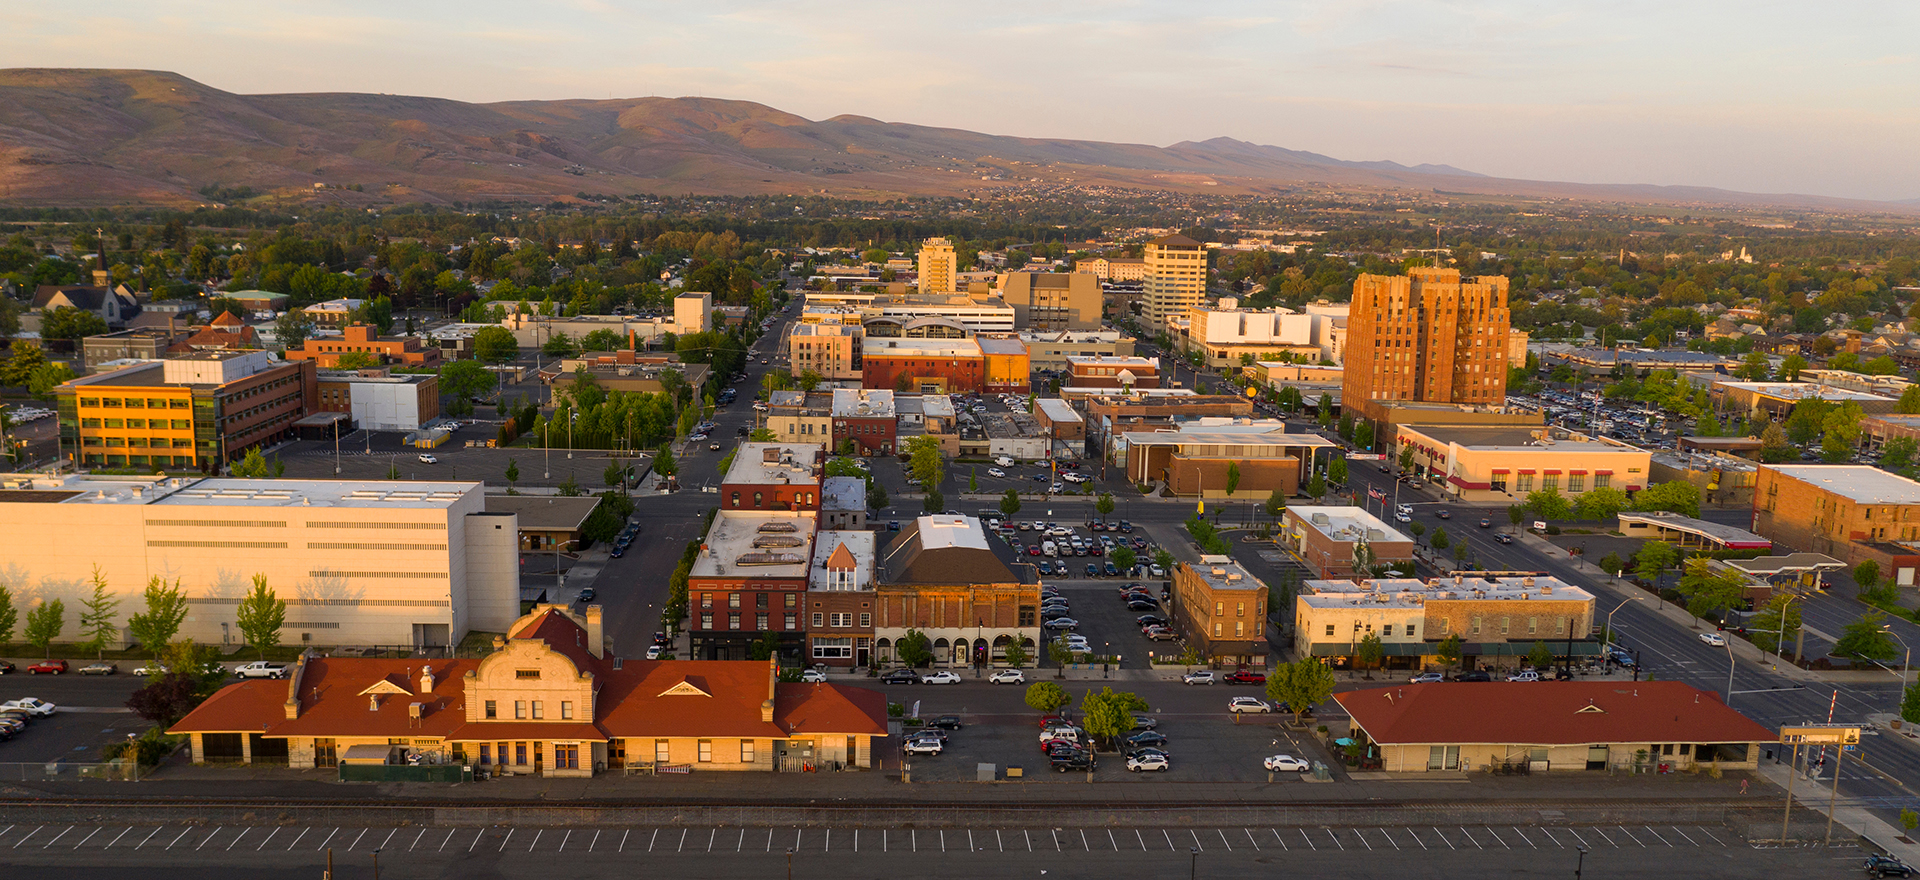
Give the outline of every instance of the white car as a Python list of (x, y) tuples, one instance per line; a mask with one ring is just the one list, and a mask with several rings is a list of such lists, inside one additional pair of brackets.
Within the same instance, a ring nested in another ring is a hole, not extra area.
[(165, 675), (168, 671), (163, 664), (156, 663), (152, 663), (135, 668), (133, 675), (140, 676)]
[(996, 672), (989, 676), (989, 682), (996, 684), (1023, 684), (1026, 680), (1023, 671), (1016, 669), (1005, 669)]
[(814, 669), (810, 669), (803, 672), (800, 677), (801, 682), (806, 683), (826, 683), (828, 680), (824, 672)]
[(1437, 672), (1424, 672), (1414, 675), (1409, 679), (1409, 683), (1427, 683), (1440, 682), (1444, 681), (1444, 677), (1443, 673)]
[(958, 674), (951, 671), (943, 670), (922, 675), (921, 683), (926, 685), (949, 684), (959, 684), (962, 679)]
[(1524, 670), (1519, 672), (1513, 673), (1508, 675), (1506, 680), (1509, 682), (1538, 682), (1543, 680), (1538, 672), (1531, 670)]
[(1310, 763), (1304, 760), (1287, 754), (1279, 754), (1265, 758), (1263, 764), (1266, 770), (1276, 772), (1304, 772), (1310, 770)]
[(1409, 523), (1413, 520), (1410, 514), (1403, 512), (1396, 512), (1394, 516), (1396, 521), (1404, 523)]
[(1, 703), (0, 709), (19, 709), (36, 716), (49, 716), (55, 712), (57, 707), (53, 704), (34, 697), (26, 697)]
[(1053, 482), (1048, 489), (1049, 494), (1059, 494), (1064, 491), (1064, 485), (1059, 482)]
[(1217, 680), (1215, 673), (1209, 670), (1202, 670), (1187, 673), (1182, 676), (1182, 683), (1188, 685), (1214, 685)]
[(1128, 758), (1127, 763), (1127, 769), (1132, 772), (1159, 771), (1165, 771), (1169, 769), (1170, 765), (1165, 755), (1157, 754), (1147, 754)]
[(1006, 472), (1000, 468), (996, 467), (990, 467), (987, 472), (991, 477), (1002, 478), (1006, 477)]
[(657, 660), (662, 659), (670, 654), (670, 651), (661, 645), (651, 645), (647, 647), (645, 658), (648, 660)]
[(1080, 483), (1089, 481), (1090, 478), (1075, 472), (1069, 472), (1061, 476), (1063, 480), (1073, 483)]
[(1232, 698), (1229, 705), (1229, 713), (1240, 714), (1252, 713), (1263, 714), (1272, 712), (1272, 706), (1258, 698), (1241, 696)]
[(420, 463), (431, 464), (437, 464), (438, 460), (436, 456), (428, 453), (422, 453), (417, 456), (417, 458)]
[(1698, 638), (1705, 644), (1716, 647), (1725, 647), (1727, 644), (1727, 640), (1721, 633), (1709, 631), (1700, 633)]
[(942, 744), (936, 739), (928, 738), (924, 739), (916, 738), (908, 741), (903, 747), (904, 753), (912, 755), (939, 755), (943, 750)]

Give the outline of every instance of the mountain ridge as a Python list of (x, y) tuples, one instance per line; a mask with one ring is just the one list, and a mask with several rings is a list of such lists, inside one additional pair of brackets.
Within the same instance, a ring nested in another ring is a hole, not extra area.
[(842, 114), (816, 121), (751, 101), (711, 97), (583, 99), (473, 103), (435, 97), (343, 92), (237, 95), (168, 71), (16, 68), (0, 70), (0, 202), (25, 205), (197, 205), (209, 202), (200, 189), (244, 187), (289, 198), (364, 206), (411, 201), (553, 200), (585, 193), (657, 193), (719, 195), (818, 194), (852, 198), (973, 195), (1037, 184), (1228, 193), (1281, 193), (1304, 186), (1477, 195), (1908, 212), (1920, 205), (1791, 194), (1752, 194), (1710, 188), (1511, 180), (1445, 165), (1349, 160), (1224, 137), (1156, 145), (998, 135)]

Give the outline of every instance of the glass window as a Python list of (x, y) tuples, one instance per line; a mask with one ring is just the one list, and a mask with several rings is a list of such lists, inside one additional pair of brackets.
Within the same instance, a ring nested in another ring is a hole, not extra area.
[(1325, 637), (1331, 637), (1335, 635), (1335, 624), (1327, 624), (1325, 627)]
[(822, 612), (813, 612), (811, 615), (811, 626), (814, 628), (820, 628), (824, 626), (824, 616)]
[(1611, 475), (1605, 474), (1596, 474), (1594, 477), (1594, 484), (1595, 488), (1610, 488)]
[(514, 742), (515, 749), (516, 765), (523, 766), (527, 765), (527, 742)]
[(740, 629), (740, 614), (728, 614), (728, 628), (732, 630), (736, 630)]
[(562, 720), (571, 720), (573, 717), (573, 705), (572, 701), (562, 701), (560, 704), (560, 716)]
[(671, 761), (670, 741), (667, 739), (656, 739), (655, 744), (655, 761), (662, 763), (666, 763)]
[(798, 629), (797, 620), (797, 615), (794, 613), (787, 613), (783, 615), (784, 629), (791, 631)]
[(743, 763), (754, 763), (756, 754), (755, 749), (756, 745), (754, 740), (748, 739), (744, 739), (740, 741), (740, 761)]
[(536, 700), (531, 702), (532, 718), (535, 720), (543, 720), (543, 701)]
[(796, 608), (798, 603), (798, 593), (789, 592), (784, 595), (784, 606), (787, 608)]
[(712, 741), (703, 739), (698, 741), (698, 761), (703, 763), (712, 762)]
[(495, 719), (498, 717), (497, 712), (497, 705), (495, 700), (486, 700), (484, 707), (484, 717), (488, 719)]
[(759, 631), (765, 631), (769, 629), (769, 615), (764, 613), (755, 614), (755, 629)]
[(1568, 484), (1567, 488), (1570, 493), (1578, 493), (1584, 491), (1584, 487), (1585, 475), (1572, 474), (1568, 476)]
[(1542, 475), (1541, 483), (1543, 491), (1553, 491), (1558, 489), (1559, 481), (1559, 475), (1547, 474), (1549, 475)]
[(739, 593), (735, 592), (728, 595), (727, 607), (733, 609), (737, 609), (741, 608), (741, 597)]
[(527, 717), (526, 712), (526, 705), (525, 701), (520, 701), (516, 700), (514, 704), (514, 716), (516, 720), (523, 720)]
[(1534, 477), (1532, 474), (1521, 474), (1516, 477), (1515, 491), (1524, 493), (1533, 491)]

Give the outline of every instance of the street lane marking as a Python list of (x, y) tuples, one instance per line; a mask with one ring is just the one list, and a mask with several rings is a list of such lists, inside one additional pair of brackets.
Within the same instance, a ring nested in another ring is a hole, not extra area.
[(94, 836), (97, 835), (102, 828), (97, 828), (92, 832), (90, 833), (77, 844), (74, 847), (76, 850), (83, 846), (89, 840)]
[(1489, 835), (1503, 846), (1503, 848), (1510, 849), (1512, 848), (1504, 842), (1490, 826), (1487, 826), (1486, 829)]
[(1700, 830), (1703, 834), (1716, 843), (1724, 847), (1727, 845), (1723, 842), (1722, 842), (1709, 831), (1705, 828), (1701, 828)]
[[(766, 852), (771, 853), (771, 845), (774, 834), (774, 829), (769, 826), (766, 847)], [(624, 848), (625, 840), (623, 836), (623, 841), (622, 848)], [(649, 850), (651, 850), (651, 846), (650, 844)]]
[[(742, 826), (736, 848), (737, 853), (742, 852), (744, 848), (744, 840), (746, 832), (746, 828)], [(593, 851), (593, 847), (597, 840), (600, 832), (596, 830), (594, 841), (589, 847), (589, 852)], [(857, 831), (856, 833), (856, 852), (857, 850)]]
[(1555, 838), (1548, 829), (1543, 828), (1539, 831), (1550, 841), (1560, 848), (1565, 848), (1564, 845)]
[(438, 852), (444, 852), (446, 845), (450, 842), (452, 837), (457, 829), (450, 828), (446, 837), (441, 845), (437, 849)]
[(476, 836), (469, 846), (469, 853), (474, 852), (478, 844), (483, 837), (486, 831), (486, 827), (484, 826), (477, 831)]
[(384, 850), (391, 841), (393, 837), (397, 834), (398, 829), (397, 827), (391, 831), (388, 837), (382, 842), (380, 846), (376, 847), (376, 850)]
[(1117, 838), (1114, 834), (1111, 828), (1109, 830), (1110, 844), (1115, 852), (1118, 852)]
[(1224, 834), (1224, 830), (1217, 829), (1217, 832), (1221, 838), (1224, 847), (1231, 853), (1231, 846), (1227, 839), (1226, 835)]
[[(710, 832), (710, 839), (706, 849), (707, 853), (711, 853), (715, 842), (717, 839), (717, 827)], [(828, 831), (828, 851), (830, 851), (830, 828)], [(564, 840), (563, 847), (564, 849)]]
[[(508, 834), (501, 844), (499, 851), (503, 853), (516, 829), (510, 828)], [(352, 845), (347, 850), (352, 851)], [(357, 838), (356, 843), (357, 845)]]
[(1307, 834), (1304, 828), (1297, 829), (1302, 835), (1304, 840), (1308, 843), (1310, 849), (1317, 851), (1317, 846), (1313, 843), (1311, 839)]
[(1084, 829), (1079, 830), (1084, 850), (1090, 853), (1091, 848), (1087, 841)]
[(1023, 830), (1023, 836), (1025, 837), (1029, 852), (1031, 853), (1033, 849), (1030, 832), (1024, 829)]
[(1049, 831), (1051, 840), (1056, 844), (1056, 852), (1063, 852), (1063, 846), (1060, 841), (1058, 829), (1050, 829)]
[(1463, 826), (1460, 829), (1463, 835), (1467, 840), (1475, 845), (1477, 849), (1485, 849)]
[(1141, 829), (1136, 828), (1136, 837), (1141, 846), (1143, 852), (1147, 851), (1148, 847), (1144, 842), (1144, 838)]
[(1391, 835), (1389, 829), (1382, 828), (1381, 831), (1383, 835), (1396, 850), (1400, 850), (1401, 848), (1395, 839)]
[(163, 827), (158, 827), (145, 838), (144, 838), (140, 844), (136, 845), (136, 850), (140, 849), (163, 829)]
[[(617, 852), (623, 853), (631, 831), (631, 829), (626, 829), (623, 833), (620, 845)], [(769, 842), (771, 839), (772, 832), (769, 828)]]
[(44, 848), (50, 848), (53, 844), (57, 842), (73, 829), (74, 826), (70, 825), (42, 847)]
[(1619, 845), (1614, 842), (1610, 836), (1606, 835), (1603, 829), (1596, 827), (1593, 830), (1611, 845), (1616, 847)]
[(1196, 848), (1203, 852), (1205, 851), (1204, 847), (1201, 843), (1197, 835), (1197, 831), (1193, 829), (1190, 829), (1190, 834), (1193, 838), (1194, 842)]
[(256, 851), (262, 851), (267, 844), (277, 835), (278, 827), (274, 827), (270, 832), (268, 836), (264, 839), (260, 845), (256, 847)]
[[(362, 829), (361, 833), (357, 836), (352, 844), (351, 843), (347, 849), (348, 852), (354, 851), (360, 841), (364, 838), (369, 829)], [(510, 829), (509, 838), (512, 833)], [(503, 850), (505, 845), (503, 841)]]
[(1678, 827), (1673, 825), (1672, 830), (1688, 841), (1690, 845), (1698, 846), (1697, 842)]
[(1163, 833), (1169, 846), (1169, 851), (1177, 851), (1177, 849), (1172, 843), (1169, 830), (1163, 829)]
[(1366, 840), (1362, 829), (1355, 829), (1356, 835), (1361, 841), (1368, 851), (1372, 851), (1371, 843)]
[(1428, 850), (1428, 848), (1423, 839), (1419, 838), (1416, 831), (1411, 828), (1407, 828), (1410, 835), (1421, 847), (1423, 851)]
[(194, 829), (189, 827), (182, 831), (180, 835), (165, 848), (169, 850)]
[(1636, 836), (1632, 835), (1630, 831), (1623, 826), (1616, 826), (1631, 840), (1632, 840), (1638, 845), (1644, 848), (1645, 844), (1639, 841)]
[(1274, 835), (1277, 842), (1279, 842), (1283, 849), (1283, 852), (1290, 851), (1277, 829), (1270, 829)]
[(1004, 853), (1004, 845), (1001, 839), (1001, 833), (999, 829), (995, 829), (995, 835), (996, 841), (1000, 852)]
[[(684, 851), (684, 845), (690, 829), (683, 829), (683, 833), (675, 852)], [(798, 849), (798, 836), (797, 834), (796, 845), (795, 849)]]
[[(327, 838), (323, 840), (321, 844), (317, 846), (315, 851), (319, 851), (326, 848), (326, 844), (330, 842), (337, 834), (340, 828), (336, 827), (329, 834)], [(306, 831), (303, 830), (300, 837), (303, 838)], [(298, 843), (300, 838), (296, 838), (295, 845)], [(289, 850), (291, 850), (293, 845), (290, 845)]]
[(1331, 828), (1327, 828), (1330, 836), (1336, 844), (1336, 845), (1341, 851), (1345, 850), (1344, 844), (1341, 843), (1336, 833)]
[(648, 852), (652, 852), (654, 849), (654, 845), (657, 840), (659, 829), (656, 828), (653, 832), (653, 834), (649, 841)]
[(1586, 847), (1588, 846), (1586, 841), (1578, 835), (1577, 831), (1571, 828), (1565, 829), (1578, 843), (1579, 847)]

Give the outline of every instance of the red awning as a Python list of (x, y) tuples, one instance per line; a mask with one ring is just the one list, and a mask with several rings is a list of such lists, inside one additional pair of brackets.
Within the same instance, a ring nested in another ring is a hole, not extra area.
[(1491, 474), (1508, 474), (1510, 470), (1503, 468), (1496, 468), (1491, 470)]
[(1535, 474), (1535, 470), (1531, 469), (1520, 469), (1517, 473), (1524, 475), (1530, 475)]
[(1558, 469), (1545, 469), (1542, 473), (1549, 475), (1557, 475), (1562, 472)]
[(1614, 471), (1608, 470), (1595, 470), (1594, 473), (1596, 475), (1612, 475)]
[(1568, 474), (1577, 475), (1584, 475), (1588, 472), (1584, 469), (1570, 469)]

